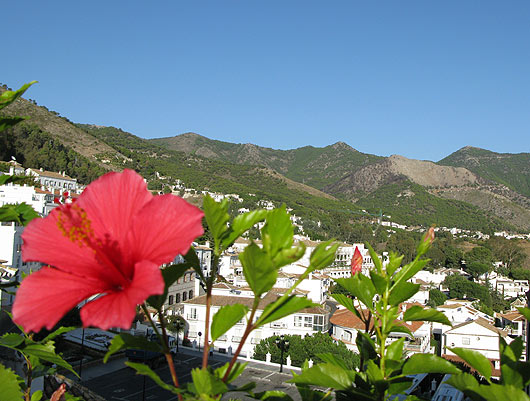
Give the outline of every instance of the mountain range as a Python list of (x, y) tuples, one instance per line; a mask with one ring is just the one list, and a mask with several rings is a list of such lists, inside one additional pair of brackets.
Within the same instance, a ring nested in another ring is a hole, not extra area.
[(332, 235), (344, 240), (351, 240), (352, 226), (372, 219), (371, 214), (384, 213), (395, 222), (408, 225), (439, 225), (487, 231), (503, 229), (526, 232), (530, 230), (530, 153), (504, 154), (467, 146), (437, 162), (414, 160), (397, 155), (385, 157), (362, 153), (342, 142), (320, 148), (308, 146), (290, 150), (271, 149), (251, 144), (234, 144), (215, 140), (193, 133), (187, 133), (173, 137), (147, 140), (113, 127), (74, 123), (54, 112), (25, 99), (20, 99), (3, 110), (4, 114), (29, 116), (28, 120), (11, 129), (0, 138), (0, 157), (6, 161), (12, 156), (28, 167), (42, 167), (74, 175), (81, 167), (86, 181), (106, 171), (132, 168), (143, 174), (153, 188), (163, 189), (179, 178), (189, 187), (242, 195), (249, 206), (260, 197), (279, 203), (285, 203), (308, 222), (307, 230), (312, 236), (324, 238)]

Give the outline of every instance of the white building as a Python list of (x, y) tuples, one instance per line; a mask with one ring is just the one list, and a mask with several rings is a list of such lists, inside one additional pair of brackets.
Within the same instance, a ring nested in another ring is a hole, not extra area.
[[(347, 348), (353, 351), (358, 352), (356, 343), (357, 333), (366, 331), (366, 327), (360, 318), (347, 309), (338, 309), (329, 320), (332, 326), (332, 336), (335, 340), (343, 342)], [(391, 333), (388, 339), (388, 344), (403, 337), (408, 337), (405, 341), (404, 350), (407, 355), (415, 353), (432, 353), (430, 340), (431, 338), (431, 324), (428, 322), (408, 322), (402, 321), (402, 325), (408, 328), (411, 332), (413, 336), (411, 337), (404, 333)], [(420, 304), (414, 303), (404, 303), (400, 305), (403, 312), (412, 306)], [(363, 316), (368, 317), (368, 310), (362, 310)]]
[(78, 189), (77, 179), (70, 177), (64, 172), (61, 173), (46, 171), (42, 169), (35, 169), (29, 168), (25, 170), (27, 176), (35, 176), (40, 183), (40, 185), (66, 191), (74, 191)]
[(454, 356), (455, 354), (448, 348), (455, 347), (459, 347), (477, 351), (493, 362), (495, 368), (498, 368), (500, 359), (499, 348), (499, 336), (503, 337), (507, 343), (511, 343), (511, 338), (507, 336), (506, 332), (494, 326), (488, 321), (479, 317), (479, 318), (453, 326), (453, 328), (445, 332), (442, 337), (442, 355)]
[[(311, 307), (266, 325), (252, 332), (242, 348), (242, 355), (252, 354), (254, 347), (263, 339), (276, 335), (300, 335), (313, 334), (318, 331), (327, 332), (329, 325), (329, 312), (319, 307)], [(204, 332), (206, 316), (206, 295), (204, 295), (183, 303), (184, 308), (183, 315), (189, 326), (187, 337), (193, 344), (204, 347)], [(223, 306), (239, 303), (245, 305), (250, 309), (253, 305), (254, 299), (247, 290), (240, 290), (226, 284), (217, 285), (211, 299), (211, 317)], [(243, 319), (222, 336), (214, 343), (213, 349), (230, 354), (235, 352), (241, 342), (245, 330), (247, 317)], [(260, 317), (266, 305), (278, 299), (279, 295), (271, 291), (260, 301), (255, 319)]]

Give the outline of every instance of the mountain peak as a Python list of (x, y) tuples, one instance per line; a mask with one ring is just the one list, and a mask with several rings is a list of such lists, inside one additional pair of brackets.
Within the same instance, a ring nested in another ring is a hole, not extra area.
[(341, 141), (339, 141), (331, 145), (331, 148), (337, 150), (341, 149), (345, 149), (357, 152), (355, 149), (346, 143)]

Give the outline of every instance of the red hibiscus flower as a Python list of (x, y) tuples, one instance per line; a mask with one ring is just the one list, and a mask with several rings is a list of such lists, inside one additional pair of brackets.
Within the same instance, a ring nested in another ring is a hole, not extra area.
[(164, 293), (164, 283), (159, 266), (170, 261), (178, 254), (185, 254), (195, 238), (203, 233), (201, 221), (203, 214), (200, 210), (178, 197), (172, 195), (154, 196), (148, 191), (142, 177), (131, 170), (126, 170), (122, 173), (109, 173), (89, 185), (75, 203), (62, 205), (53, 210), (46, 218), (33, 220), (26, 228), (22, 236), (24, 243), (22, 249), (24, 261), (38, 261), (49, 265), (25, 278), (17, 292), (13, 313), (14, 321), (19, 324), (27, 331), (38, 331), (43, 327), (50, 329), (70, 310), (84, 300), (97, 296), (81, 308), (81, 318), (85, 327), (92, 326), (107, 329), (111, 327), (130, 328), (137, 305), (144, 302), (149, 296)]
[(351, 275), (353, 276), (362, 270), (362, 265), (363, 259), (358, 247), (356, 246), (353, 257), (352, 256), (351, 263)]

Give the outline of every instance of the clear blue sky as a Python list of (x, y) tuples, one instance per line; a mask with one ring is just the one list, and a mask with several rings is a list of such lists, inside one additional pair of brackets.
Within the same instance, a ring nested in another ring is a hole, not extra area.
[(341, 140), (363, 152), (381, 155), (401, 154), (407, 157), (437, 161), (467, 144), (499, 152), (530, 152), (530, 1), (331, 1), (96, 1), (14, 1), (2, 3), (0, 81), (13, 88), (33, 79), (41, 82), (30, 89), (26, 96), (76, 122), (116, 126), (144, 138), (165, 137), (192, 131), (214, 139), (285, 149), (308, 145), (324, 146)]

